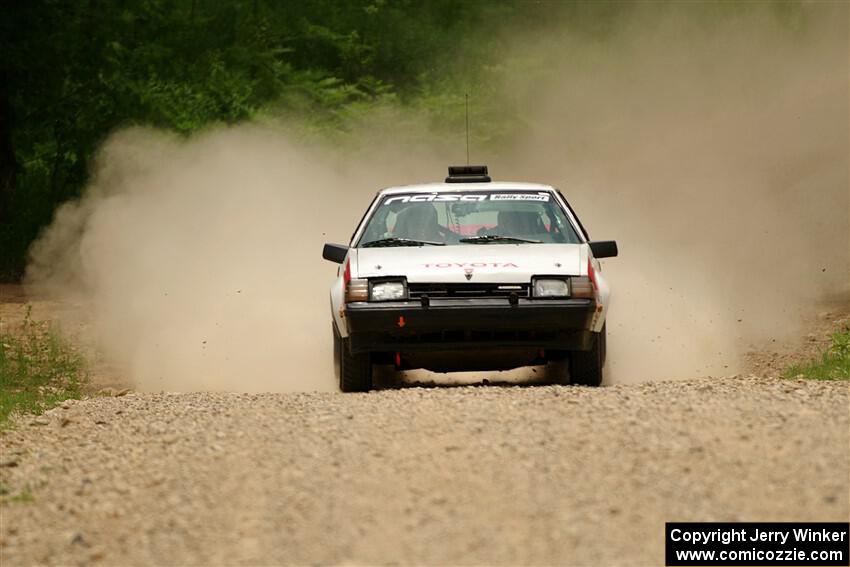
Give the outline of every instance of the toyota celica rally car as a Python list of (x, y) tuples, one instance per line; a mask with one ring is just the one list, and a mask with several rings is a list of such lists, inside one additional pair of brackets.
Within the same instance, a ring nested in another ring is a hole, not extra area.
[(562, 193), (548, 185), (491, 181), (486, 166), (451, 166), (445, 182), (389, 188), (379, 191), (354, 233), (349, 245), (325, 244), (322, 257), (341, 265), (331, 289), (335, 366), (342, 392), (371, 390), (373, 364), (395, 365), (397, 370), (424, 368), (435, 372), (502, 370), (547, 363), (557, 382), (596, 386), (602, 383), (606, 346), (605, 322), (610, 293), (598, 259), (618, 255), (615, 241), (592, 241)]

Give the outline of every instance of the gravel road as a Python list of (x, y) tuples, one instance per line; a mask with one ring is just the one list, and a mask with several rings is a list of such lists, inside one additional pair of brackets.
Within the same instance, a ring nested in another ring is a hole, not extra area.
[(778, 380), (750, 377), (612, 386), (598, 389), (562, 386), (413, 388), (366, 394), (131, 394), (64, 404), (40, 418), (26, 417), (2, 436), (2, 564), (339, 564), (662, 564), (664, 521), (847, 521), (848, 512), (848, 389), (846, 384)]

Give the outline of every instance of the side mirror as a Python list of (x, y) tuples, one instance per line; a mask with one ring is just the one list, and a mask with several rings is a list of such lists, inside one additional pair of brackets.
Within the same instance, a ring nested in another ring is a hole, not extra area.
[(331, 261), (338, 264), (342, 264), (347, 254), (349, 247), (344, 245), (327, 243), (324, 246), (322, 255), (324, 259)]
[(618, 256), (618, 249), (616, 241), (596, 241), (588, 243), (595, 258), (598, 259)]

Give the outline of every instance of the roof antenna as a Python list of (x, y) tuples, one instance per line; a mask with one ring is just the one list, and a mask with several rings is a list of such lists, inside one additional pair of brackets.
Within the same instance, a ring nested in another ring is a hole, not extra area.
[(470, 163), (469, 156), (469, 110), (468, 99), (469, 101), (468, 93), (465, 93), (466, 120), (466, 149), (467, 165), (471, 164)]

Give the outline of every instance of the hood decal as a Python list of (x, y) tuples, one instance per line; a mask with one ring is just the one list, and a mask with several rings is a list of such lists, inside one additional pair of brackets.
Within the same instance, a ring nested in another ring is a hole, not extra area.
[(493, 268), (519, 268), (519, 266), (511, 262), (440, 262), (436, 263), (428, 263), (421, 265), (426, 268), (453, 268), (455, 267), (467, 269), (492, 267)]

